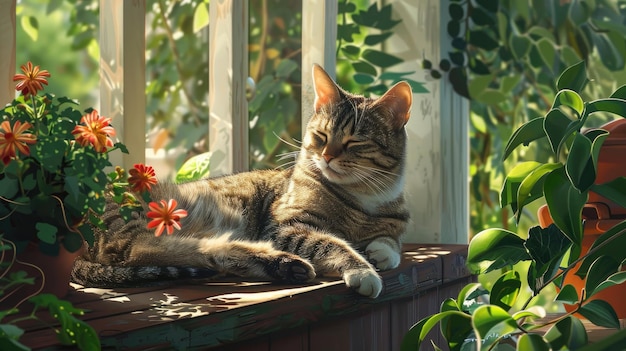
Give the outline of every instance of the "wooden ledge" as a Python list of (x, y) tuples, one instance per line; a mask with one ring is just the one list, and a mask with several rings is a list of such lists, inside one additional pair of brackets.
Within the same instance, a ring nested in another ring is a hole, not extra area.
[[(365, 298), (348, 289), (340, 278), (321, 278), (306, 286), (277, 285), (265, 282), (243, 282), (239, 279), (229, 279), (197, 285), (183, 285), (164, 288), (93, 289), (76, 286), (65, 299), (88, 312), (80, 318), (89, 323), (100, 336), (103, 348), (119, 349), (172, 348), (178, 349), (222, 347), (227, 345), (234, 350), (238, 344), (247, 340), (258, 346), (270, 339), (274, 346), (285, 343), (284, 337), (301, 344), (307, 342), (306, 348), (290, 348), (314, 350), (309, 335), (319, 326), (323, 329), (340, 319), (363, 318), (364, 314), (375, 312), (388, 324), (394, 323), (394, 327), (382, 325), (382, 335), (392, 339), (382, 349), (394, 349), (410, 326), (424, 316), (438, 311), (440, 303), (447, 297), (455, 297), (459, 290), (472, 279), (465, 267), (467, 245), (430, 245), (408, 244), (404, 246), (402, 264), (396, 269), (382, 273), (385, 287), (378, 299)], [(26, 330), (20, 341), (34, 349), (53, 349), (58, 346), (54, 331), (32, 321), (18, 325)], [(362, 342), (366, 333), (359, 333), (352, 336), (344, 335), (346, 343)], [(435, 291), (426, 305), (419, 301), (430, 292)], [(400, 317), (403, 325), (393, 322), (393, 312)], [(49, 321), (50, 317), (43, 311), (41, 318)], [(423, 311), (409, 311), (421, 306)], [(269, 347), (258, 347), (265, 350)]]

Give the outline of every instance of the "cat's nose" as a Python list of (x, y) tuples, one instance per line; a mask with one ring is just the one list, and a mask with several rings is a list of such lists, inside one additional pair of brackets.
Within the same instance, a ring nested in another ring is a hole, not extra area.
[(330, 163), (331, 160), (335, 158), (335, 156), (331, 154), (325, 153), (322, 154), (322, 155), (326, 162), (329, 163)]

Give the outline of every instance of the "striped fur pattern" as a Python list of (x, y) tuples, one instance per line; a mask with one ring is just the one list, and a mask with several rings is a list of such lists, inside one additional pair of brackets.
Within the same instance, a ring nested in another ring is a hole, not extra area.
[(316, 65), (314, 69), (315, 95), (315, 112), (308, 123), (301, 149), (294, 154), (294, 165), (288, 169), (253, 171), (181, 184), (160, 183), (152, 189), (152, 199), (173, 198), (190, 213), (181, 222), (183, 228), (172, 235), (154, 236), (153, 231), (146, 228), (146, 219), (142, 214), (127, 223), (120, 218), (115, 204), (110, 204), (105, 215), (106, 231), (96, 231), (96, 243), (76, 262), (72, 275), (74, 281), (82, 285), (104, 287), (146, 285), (165, 281), (204, 278), (224, 274), (301, 284), (323, 274), (340, 274), (347, 285), (366, 297), (377, 297), (383, 289), (382, 281), (377, 271), (396, 268), (400, 261), (400, 245), (409, 217), (402, 194), (404, 175), (406, 134), (404, 128), (409, 117), (412, 95), (410, 86), (402, 81), (377, 100), (351, 94), (338, 87), (322, 68)]

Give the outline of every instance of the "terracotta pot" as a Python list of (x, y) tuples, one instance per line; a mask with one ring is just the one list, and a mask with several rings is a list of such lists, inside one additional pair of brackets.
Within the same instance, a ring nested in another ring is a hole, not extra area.
[[(581, 251), (581, 256), (587, 253), (592, 245), (598, 237), (609, 229), (615, 224), (613, 219), (603, 220), (604, 204), (586, 204), (582, 214), (589, 214), (595, 212), (589, 210), (595, 210), (600, 209), (597, 213), (597, 217), (586, 219)], [(613, 307), (620, 319), (626, 318), (626, 300), (624, 296), (626, 288), (622, 283), (603, 290), (591, 297), (588, 301), (599, 299), (606, 301)], [(564, 278), (563, 286), (570, 284), (575, 288), (579, 295), (585, 286), (585, 281), (575, 274), (583, 262), (579, 262)], [(552, 219), (549, 213), (547, 206), (543, 205), (538, 211), (538, 215), (540, 226), (545, 228), (552, 223)], [(570, 312), (574, 310), (574, 306), (569, 305), (565, 305), (566, 311)]]
[[(46, 255), (39, 250), (36, 244), (33, 243), (28, 245), (24, 251), (18, 254), (17, 259), (7, 274), (8, 275), (20, 271), (25, 271), (28, 277), (34, 278), (34, 284), (19, 284), (15, 288), (5, 292), (4, 296), (5, 300), (0, 301), (0, 310), (7, 307), (11, 307), (25, 299), (39, 292), (53, 294), (59, 298), (63, 298), (68, 294), (70, 287), (70, 274), (75, 260), (84, 250), (84, 248), (74, 252), (69, 252), (62, 245), (58, 256), (54, 256)], [(4, 262), (10, 262), (11, 257), (8, 257)]]

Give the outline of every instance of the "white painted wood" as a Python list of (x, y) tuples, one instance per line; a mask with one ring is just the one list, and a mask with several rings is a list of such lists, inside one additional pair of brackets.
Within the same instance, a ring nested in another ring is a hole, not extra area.
[(0, 106), (4, 106), (15, 98), (15, 85), (12, 80), (13, 77), (16, 72), (16, 10), (16, 0), (0, 0), (0, 41), (1, 45), (0, 56)]
[(249, 160), (248, 133), (249, 127), (246, 94), (246, 81), (248, 77), (248, 0), (212, 0), (210, 4), (209, 59), (209, 149), (212, 154), (210, 166), (210, 176), (216, 176), (248, 170)]
[(445, 79), (433, 80), (421, 68), (422, 59), (426, 57), (435, 63), (447, 55), (449, 47), (442, 45), (448, 38), (446, 31), (448, 1), (432, 0), (411, 1), (407, 0), (387, 1), (392, 3), (394, 18), (402, 19), (402, 23), (398, 25), (385, 50), (389, 53), (403, 58), (406, 62), (392, 67), (392, 71), (417, 71), (411, 78), (425, 83), (430, 93), (414, 95), (411, 117), (407, 125), (409, 144), (407, 159), (407, 176), (405, 192), (411, 212), (412, 221), (406, 241), (416, 243), (457, 243), (466, 244), (469, 239), (469, 221), (468, 122), (469, 105), (467, 101), (454, 93), (451, 86)]
[(113, 165), (121, 165), (128, 170), (136, 163), (144, 163), (146, 143), (145, 136), (146, 122), (145, 103), (145, 0), (100, 0), (100, 90), (101, 100), (99, 114), (113, 119), (112, 123), (116, 130), (118, 139), (126, 145), (129, 150), (130, 155), (123, 155), (119, 152), (111, 153), (111, 161)]
[(301, 104), (302, 126), (306, 125), (313, 112), (314, 91), (312, 77), (312, 67), (314, 63), (321, 65), (333, 79), (335, 78), (336, 56), (337, 20), (338, 4), (337, 0), (308, 0), (303, 2), (302, 7), (302, 65), (301, 69), (302, 75), (302, 99)]

